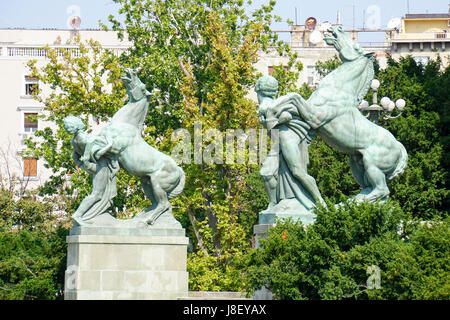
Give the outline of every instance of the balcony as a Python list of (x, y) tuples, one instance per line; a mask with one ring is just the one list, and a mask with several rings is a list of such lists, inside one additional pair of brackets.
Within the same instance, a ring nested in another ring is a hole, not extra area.
[[(0, 58), (23, 58), (27, 59), (34, 58), (47, 58), (47, 50), (44, 46), (28, 45), (11, 45), (0, 45)], [(56, 49), (59, 57), (64, 56), (68, 51), (72, 57), (80, 57), (81, 55), (79, 47), (75, 46), (70, 46), (66, 45), (64, 46), (49, 46), (50, 49)], [(109, 50), (113, 51), (116, 55), (120, 55), (123, 52), (127, 50), (127, 47), (118, 46), (116, 47), (104, 47), (105, 50)]]
[(446, 32), (429, 32), (425, 33), (392, 33), (389, 39), (393, 42), (436, 42), (449, 41), (450, 39)]
[(416, 51), (430, 51), (438, 50), (443, 52), (447, 50), (448, 45), (447, 44), (450, 40), (450, 38), (447, 34), (447, 32), (435, 32), (413, 33), (400, 33), (392, 32), (387, 34), (387, 38), (386, 40), (391, 46), (393, 51), (397, 52), (398, 51), (407, 50), (411, 52)]

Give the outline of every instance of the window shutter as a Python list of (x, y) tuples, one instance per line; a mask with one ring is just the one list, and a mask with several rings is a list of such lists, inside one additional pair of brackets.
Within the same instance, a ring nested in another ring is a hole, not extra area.
[(38, 115), (38, 113), (24, 113), (24, 127), (27, 128), (38, 128), (38, 122), (33, 120), (29, 118), (29, 116), (34, 117)]
[(23, 171), (24, 169), (23, 175), (26, 177), (36, 177), (37, 175), (37, 159), (27, 158), (23, 160), (25, 161), (24, 162)]
[(25, 76), (25, 80), (28, 81), (38, 81), (37, 77)]

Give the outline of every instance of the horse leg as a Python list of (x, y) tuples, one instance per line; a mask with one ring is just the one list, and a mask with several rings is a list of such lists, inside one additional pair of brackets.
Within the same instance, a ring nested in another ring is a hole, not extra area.
[(149, 214), (149, 215), (144, 218), (144, 221), (149, 224), (153, 224), (160, 215), (171, 208), (171, 204), (168, 200), (167, 192), (161, 187), (159, 181), (155, 178), (150, 178), (151, 182), (151, 189), (156, 205), (156, 206)]
[(355, 197), (357, 201), (358, 200), (371, 192), (373, 188), (370, 185), (365, 177), (365, 171), (364, 166), (362, 161), (362, 157), (360, 154), (350, 155), (349, 158), (349, 162), (352, 173), (354, 177), (358, 184), (362, 187), (362, 191)]
[(373, 187), (372, 191), (368, 194), (363, 196), (366, 201), (373, 202), (380, 199), (381, 200), (387, 197), (390, 193), (388, 188), (386, 184), (386, 178), (384, 173), (376, 166), (364, 160), (366, 172), (365, 175), (368, 181)]
[(145, 194), (151, 201), (151, 206), (144, 210), (138, 213), (135, 217), (135, 218), (139, 218), (156, 208), (157, 204), (155, 197), (154, 197), (150, 178), (146, 177), (142, 177), (141, 179), (141, 183)]

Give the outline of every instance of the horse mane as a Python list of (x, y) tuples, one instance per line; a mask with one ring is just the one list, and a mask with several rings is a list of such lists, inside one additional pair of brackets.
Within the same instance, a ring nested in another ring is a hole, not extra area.
[(359, 105), (366, 95), (369, 90), (371, 83), (371, 82), (374, 77), (374, 66), (373, 62), (374, 60), (373, 53), (369, 53), (364, 56), (370, 60), (365, 70), (366, 75), (363, 82), (361, 84), (358, 88), (357, 93), (357, 105)]
[(346, 93), (351, 101), (352, 107), (357, 107), (365, 97), (370, 88), (371, 82), (374, 76), (374, 67), (373, 63), (374, 57), (370, 54), (364, 54), (352, 61), (345, 62), (322, 79), (316, 91), (314, 91), (308, 101), (313, 101), (316, 106), (325, 104), (336, 99), (336, 94), (340, 94), (342, 92), (336, 90), (336, 79), (343, 79), (350, 73), (358, 69), (358, 79)]

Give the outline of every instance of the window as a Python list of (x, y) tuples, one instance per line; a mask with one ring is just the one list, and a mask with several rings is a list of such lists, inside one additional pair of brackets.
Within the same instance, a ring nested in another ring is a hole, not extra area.
[(38, 121), (34, 118), (39, 114), (37, 113), (27, 113), (25, 112), (23, 113), (24, 117), (24, 132), (27, 133), (35, 132), (37, 130), (38, 126)]
[[(268, 74), (271, 75), (272, 75), (274, 71), (275, 71), (274, 66), (268, 66)], [(284, 69), (287, 71), (289, 69), (285, 66), (284, 65)]]
[(29, 158), (25, 158), (23, 164), (23, 176), (26, 177), (37, 177), (37, 159)]
[(33, 135), (36, 130), (39, 129), (39, 121), (37, 116), (42, 113), (42, 107), (28, 106), (19, 106), (17, 109), (18, 112), (20, 112), (20, 123), (17, 129), (19, 134), (22, 138), (22, 143), (28, 138)]
[(422, 64), (424, 66), (428, 64), (430, 59), (430, 57), (428, 56), (415, 56), (417, 57), (413, 57), (413, 58), (417, 64)]
[(315, 66), (307, 66), (307, 79), (308, 85), (312, 86), (316, 84), (317, 76)]
[(38, 89), (38, 81), (36, 77), (26, 76), (25, 77), (25, 95), (30, 96)]

